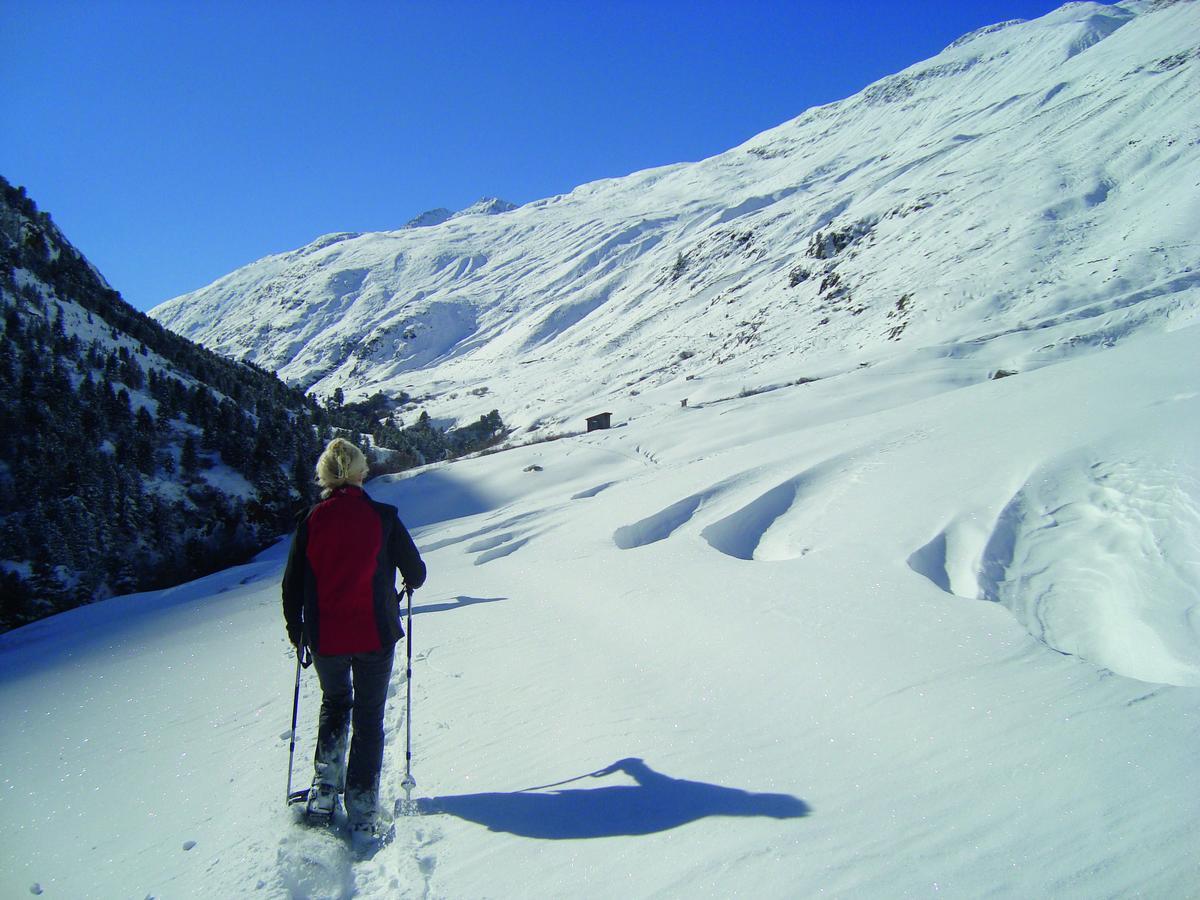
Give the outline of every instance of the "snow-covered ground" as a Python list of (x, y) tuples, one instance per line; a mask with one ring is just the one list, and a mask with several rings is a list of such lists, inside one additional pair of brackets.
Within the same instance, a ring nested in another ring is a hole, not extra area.
[[(432, 571), (415, 604), (414, 769), (424, 814), (400, 820), (395, 843), (357, 861), (336, 837), (292, 824), (284, 800), (294, 668), (278, 609), (283, 543), (249, 564), (169, 591), (112, 599), (0, 635), (0, 896), (68, 897), (901, 897), (1200, 897), (1200, 459), (1200, 325), (1193, 319), (1172, 331), (1141, 334), (1106, 350), (995, 381), (985, 377), (995, 360), (923, 353), (741, 398), (739, 379), (693, 381), (691, 398), (650, 390), (614, 429), (372, 481), (371, 494), (399, 505)], [(405, 684), (398, 670), (389, 707), (384, 793), (396, 797), (403, 773)], [(308, 778), (319, 689), (309, 672), (303, 677), (298, 781)]]

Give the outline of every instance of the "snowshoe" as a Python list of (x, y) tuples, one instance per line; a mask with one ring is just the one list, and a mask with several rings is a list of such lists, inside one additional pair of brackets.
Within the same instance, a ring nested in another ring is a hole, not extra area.
[(306, 806), (309, 794), (309, 789), (300, 789), (290, 793), (287, 798), (287, 806), (294, 807)]
[(308, 794), (305, 812), (307, 818), (313, 823), (327, 823), (332, 820), (338, 794), (336, 787), (326, 784), (314, 783)]

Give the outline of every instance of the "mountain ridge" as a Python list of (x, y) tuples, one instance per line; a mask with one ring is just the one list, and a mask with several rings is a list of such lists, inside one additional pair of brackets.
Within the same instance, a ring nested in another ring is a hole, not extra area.
[(909, 352), (975, 353), (987, 336), (1044, 328), (1045, 347), (987, 364), (1027, 369), (1144, 327), (1163, 327), (1194, 306), (1195, 270), (1188, 243), (1198, 217), (1195, 200), (1175, 187), (1196, 180), (1196, 165), (1184, 150), (1200, 141), (1186, 108), (1197, 94), (1196, 3), (1132, 3), (1071, 3), (1037, 20), (987, 27), (844, 100), (812, 109), (717, 156), (593, 182), (491, 217), (455, 216), (431, 228), (372, 233), (265, 258), (150, 311), (162, 323), (230, 356), (252, 360), (318, 395), (406, 392), (424, 397), (432, 415), (452, 419), (474, 413), (463, 400), (469, 391), (488, 389), (506, 416), (530, 429), (574, 421), (597, 403), (627, 404), (648, 387), (684, 389), (684, 382), (735, 369), (761, 381), (848, 367)]

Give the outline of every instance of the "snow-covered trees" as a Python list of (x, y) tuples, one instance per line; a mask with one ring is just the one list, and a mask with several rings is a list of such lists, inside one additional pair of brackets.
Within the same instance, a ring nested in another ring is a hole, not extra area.
[[(125, 304), (21, 190), (0, 179), (0, 528), (0, 630), (112, 594), (168, 584), (231, 564), (289, 528), (294, 510), (311, 499), (309, 477), (297, 477), (318, 451), (310, 402), (263, 370), (225, 360), (171, 333)], [(252, 502), (259, 513), (252, 523), (245, 510)], [(258, 439), (268, 440), (269, 450), (255, 452)]]

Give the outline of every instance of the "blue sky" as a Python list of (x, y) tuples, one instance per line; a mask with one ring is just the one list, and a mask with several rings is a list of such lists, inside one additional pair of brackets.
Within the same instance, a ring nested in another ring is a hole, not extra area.
[(463, 208), (486, 194), (521, 203), (561, 193), (588, 181), (717, 154), (816, 105), (845, 98), (875, 80), (934, 54), (962, 33), (1009, 18), (1035, 18), (1061, 5), (1053, 0), (905, 0), (897, 2), (745, 0), (722, 2), (542, 0), (538, 2), (328, 2), (0, 0), (0, 89), (3, 102), (0, 173), (26, 190), (129, 301), (143, 310), (270, 253), (293, 249), (326, 232), (390, 230), (430, 207)]

